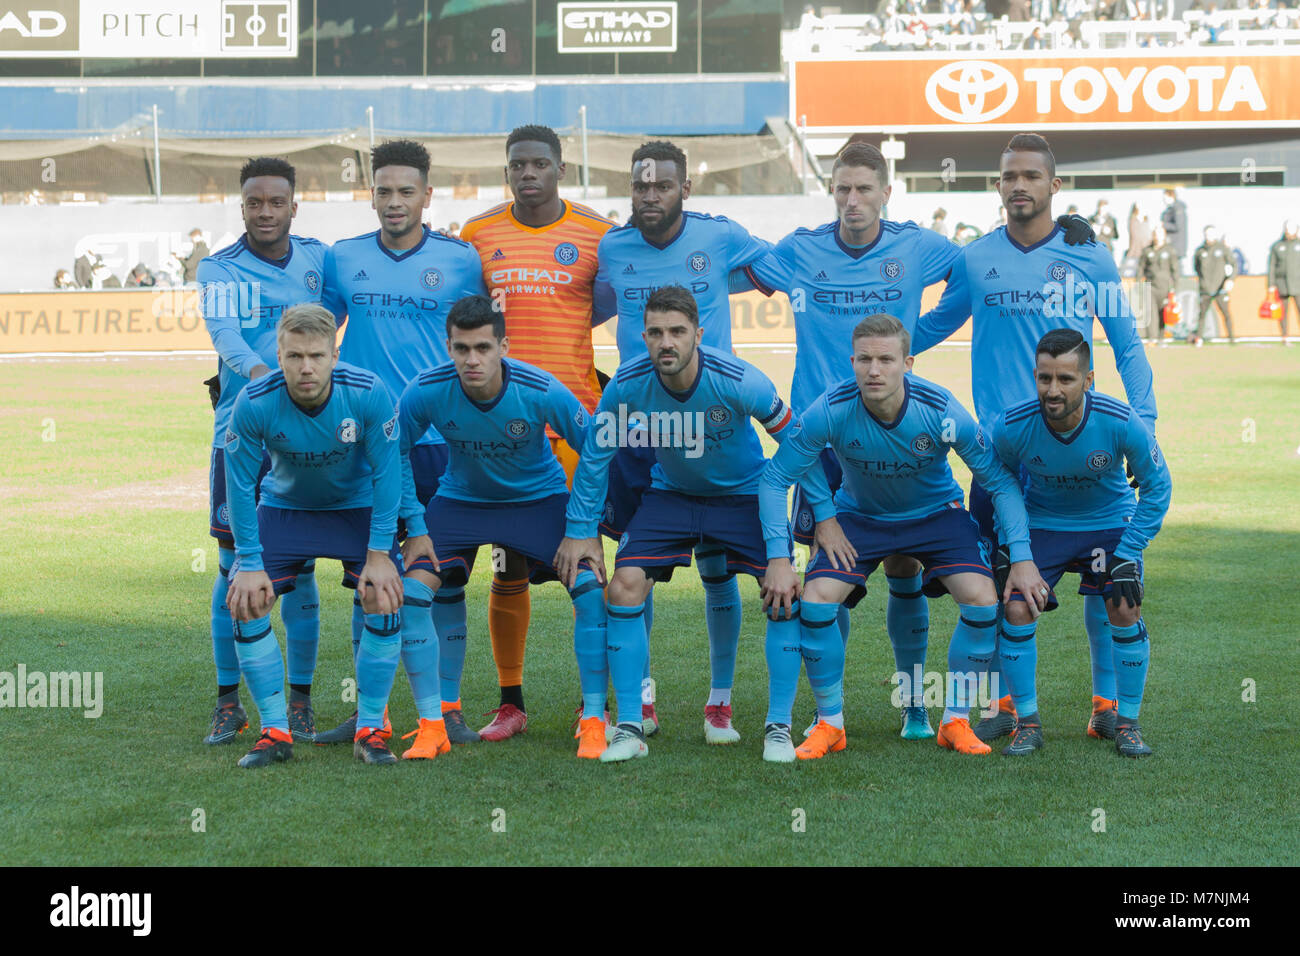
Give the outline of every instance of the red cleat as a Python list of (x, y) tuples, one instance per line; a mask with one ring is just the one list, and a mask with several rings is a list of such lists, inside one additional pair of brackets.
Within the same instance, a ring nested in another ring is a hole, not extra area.
[(526, 730), (527, 724), (526, 713), (511, 704), (503, 704), (497, 710), (487, 712), (496, 715), (491, 723), (479, 731), (480, 738), (485, 741), (503, 741)]

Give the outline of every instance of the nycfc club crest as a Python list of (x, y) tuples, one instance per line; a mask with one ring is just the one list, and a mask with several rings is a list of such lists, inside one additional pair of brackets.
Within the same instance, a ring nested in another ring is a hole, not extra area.
[(911, 444), (911, 448), (916, 455), (924, 455), (931, 451), (933, 447), (933, 440), (928, 434), (922, 433), (914, 438)]
[(573, 243), (565, 242), (557, 246), (554, 251), (554, 257), (557, 262), (562, 265), (571, 265), (579, 259), (579, 250)]
[(357, 424), (352, 418), (345, 418), (340, 423), (336, 431), (336, 438), (343, 443), (355, 443), (357, 439)]
[(1095, 472), (1103, 472), (1109, 465), (1111, 461), (1111, 455), (1104, 451), (1094, 451), (1088, 456), (1087, 463), (1088, 468)]
[(506, 428), (509, 435), (515, 438), (521, 438), (527, 435), (530, 429), (528, 423), (522, 419), (514, 419), (507, 423)]
[(581, 407), (574, 413), (574, 422), (577, 427), (582, 428), (586, 426), (588, 420), (586, 412)]
[(702, 274), (709, 271), (710, 261), (707, 255), (701, 251), (695, 251), (687, 258), (687, 265), (690, 270), (697, 274)]
[(888, 258), (880, 265), (880, 272), (881, 278), (887, 281), (894, 281), (899, 279), (903, 276), (904, 268), (900, 260), (893, 258)]
[(397, 433), (398, 423), (398, 414), (396, 410), (394, 416), (382, 425), (386, 440), (393, 441)]
[(709, 406), (707, 413), (708, 422), (715, 425), (722, 425), (728, 423), (731, 418), (731, 414), (729, 410), (720, 405)]
[(229, 526), (230, 517), (228, 505), (223, 503), (218, 510), (218, 518), (223, 525)]
[(436, 290), (442, 284), (442, 278), (441, 273), (436, 269), (430, 268), (423, 271), (421, 275), (421, 284), (425, 289), (432, 290)]
[(1047, 271), (1047, 276), (1051, 281), (1058, 282), (1064, 281), (1069, 272), (1069, 267), (1062, 261), (1056, 260), (1049, 264)]
[(315, 293), (320, 289), (321, 283), (320, 275), (315, 270), (308, 270), (304, 276), (304, 283), (309, 292)]
[(813, 516), (811, 512), (807, 510), (801, 510), (798, 516), (798, 523), (801, 530), (806, 532), (811, 530), (813, 525)]

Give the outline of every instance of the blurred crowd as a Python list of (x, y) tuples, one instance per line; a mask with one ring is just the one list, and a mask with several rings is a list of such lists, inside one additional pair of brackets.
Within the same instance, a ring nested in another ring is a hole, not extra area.
[(190, 231), (187, 245), (180, 251), (172, 253), (154, 269), (140, 261), (124, 275), (119, 276), (106, 264), (102, 255), (93, 248), (87, 248), (77, 257), (71, 271), (65, 268), (57, 270), (54, 279), (54, 289), (84, 289), (178, 287), (196, 281), (199, 262), (211, 253), (202, 229), (195, 228)]

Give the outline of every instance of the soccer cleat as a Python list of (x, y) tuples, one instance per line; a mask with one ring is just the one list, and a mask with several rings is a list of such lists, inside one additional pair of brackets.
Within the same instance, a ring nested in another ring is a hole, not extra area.
[(797, 759), (791, 736), (791, 730), (789, 724), (766, 724), (764, 731), (764, 741), (763, 760), (768, 762), (791, 763)]
[(580, 719), (579, 740), (577, 756), (583, 759), (595, 759), (601, 757), (606, 748), (606, 721), (598, 717)]
[(980, 741), (986, 742), (1009, 735), (1015, 730), (1016, 715), (1011, 696), (1007, 695), (999, 699), (999, 709), (996, 715), (982, 719), (975, 727), (974, 734)]
[(648, 747), (645, 742), (643, 733), (636, 725), (628, 723), (618, 725), (613, 739), (599, 755), (599, 761), (604, 762), (617, 762), (637, 758), (642, 758), (648, 756)]
[(901, 709), (902, 720), (900, 738), (908, 740), (919, 740), (932, 738), (936, 735), (930, 723), (927, 710), (924, 706), (910, 706)]
[(841, 727), (836, 727), (823, 720), (817, 724), (813, 732), (795, 751), (796, 758), (803, 760), (822, 758), (829, 753), (843, 751), (847, 745), (847, 739), (845, 729)]
[(642, 721), (643, 731), (646, 736), (651, 736), (657, 734), (660, 729), (660, 725), (655, 708), (654, 703), (642, 703)]
[(465, 721), (462, 711), (458, 706), (447, 707), (444, 703), (442, 711), (446, 734), (450, 743), (459, 745), (479, 742), (481, 738), (478, 733), (469, 728)]
[(820, 716), (816, 710), (814, 710), (811, 721), (807, 727), (803, 730), (803, 736), (805, 739), (811, 736), (814, 732), (820, 720)]
[(1137, 758), (1151, 755), (1154, 751), (1143, 741), (1137, 721), (1127, 722), (1120, 720), (1116, 722), (1115, 733), (1116, 750), (1119, 755)]
[(379, 731), (372, 728), (358, 728), (354, 744), (354, 757), (361, 760), (366, 764), (379, 765), (395, 764), (398, 760), (388, 747), (386, 741)]
[(292, 758), (293, 752), (291, 735), (285, 731), (274, 729), (264, 729), (258, 740), (250, 751), (238, 760), (238, 766), (245, 768), (258, 768), (270, 765), (271, 763), (286, 761)]
[(249, 726), (246, 713), (240, 704), (236, 703), (219, 704), (214, 710), (209, 734), (202, 741), (209, 745), (221, 745), (230, 743)]
[(1001, 750), (1001, 754), (1008, 756), (1025, 756), (1043, 748), (1044, 740), (1041, 726), (1035, 714), (1022, 719), (1018, 719), (1010, 744)]
[(1097, 739), (1114, 739), (1117, 716), (1117, 702), (1093, 695), (1093, 710), (1087, 726), (1087, 736)]
[(316, 737), (314, 718), (314, 712), (309, 699), (291, 700), (288, 705), (288, 719), (291, 735), (295, 741), (314, 742)]
[[(355, 710), (352, 715), (339, 725), (328, 731), (317, 733), (314, 738), (314, 742), (318, 745), (324, 745), (349, 742), (355, 740), (356, 727), (358, 714)], [(387, 708), (385, 708), (384, 719), (384, 727), (376, 732), (384, 739), (390, 739), (393, 731)]]
[(961, 753), (975, 755), (983, 755), (991, 753), (991, 748), (977, 737), (970, 727), (968, 718), (956, 718), (941, 724), (935, 739), (939, 746)]
[(739, 742), (741, 738), (739, 733), (731, 726), (732, 708), (728, 705), (706, 705), (704, 726), (705, 734), (705, 739), (708, 744), (725, 745)]
[(497, 742), (508, 739), (516, 734), (524, 732), (527, 727), (527, 717), (525, 712), (511, 704), (505, 703), (495, 710), (486, 712), (495, 715), (493, 721), (478, 732), (481, 740)]
[(403, 759), (433, 759), (442, 754), (450, 752), (451, 747), (443, 720), (433, 720), (421, 718), (417, 730), (404, 735), (402, 740), (415, 736), (415, 740), (409, 749), (402, 754)]

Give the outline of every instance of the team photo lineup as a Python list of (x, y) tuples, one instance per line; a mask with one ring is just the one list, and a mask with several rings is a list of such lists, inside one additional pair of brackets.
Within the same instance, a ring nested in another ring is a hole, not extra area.
[[(330, 245), (296, 234), (295, 168), (284, 159), (251, 158), (239, 172), (244, 236), (198, 263), (203, 320), (218, 356), (210, 473), (210, 532), (221, 550), (210, 602), (216, 697), (205, 744), (252, 743), (237, 765), (253, 769), (292, 759), (295, 746), (346, 743), (364, 764), (456, 758), (456, 748), (491, 746), (528, 729), (523, 683), (532, 585), (558, 580), (572, 600), (575, 682), (530, 687), (530, 700), (552, 711), (580, 702), (572, 734), (577, 758), (608, 763), (646, 757), (661, 722), (655, 704), (678, 691), (655, 681), (655, 586), (694, 563), (704, 612), (695, 667), (709, 667), (702, 731), (707, 744), (750, 746), (767, 763), (831, 759), (848, 747), (844, 716), (866, 692), (843, 679), (850, 639), (873, 640), (854, 608), (873, 584), (888, 591), (885, 626), (894, 657), (899, 736), (969, 756), (1030, 756), (1054, 735), (1087, 734), (1126, 758), (1152, 754), (1140, 716), (1153, 641), (1143, 620), (1145, 556), (1171, 504), (1171, 476), (1158, 441), (1152, 371), (1113, 258), (1085, 218), (1053, 213), (1057, 160), (1047, 139), (1030, 132), (1011, 135), (996, 164), (1005, 225), (962, 247), (935, 231), (885, 217), (891, 181), (880, 149), (855, 137), (835, 156), (829, 177), (835, 220), (797, 224), (774, 246), (692, 200), (687, 156), (669, 140), (648, 140), (630, 156), (631, 217), (623, 226), (559, 194), (566, 167), (559, 137), (545, 125), (511, 131), (501, 155), (511, 198), (466, 221), (458, 236), (428, 226), (430, 154), (415, 140), (384, 140), (370, 152), (377, 228)], [(1092, 687), (1078, 687), (1079, 713), (1038, 715), (1038, 626), (1077, 579), (1088, 642)], [(791, 394), (732, 349), (731, 293), (789, 296), (796, 325)], [(317, 560), (339, 560), (351, 600), (356, 712), (318, 715), (312, 697), (318, 647), (349, 627), (322, 614)], [(743, 615), (764, 614), (767, 714), (732, 712)], [(925, 353), (971, 321), (971, 409), (927, 373)], [(487, 726), (472, 728), (460, 688), (467, 655), (492, 653), (501, 699)], [(492, 549), (487, 634), (468, 633), (465, 591), (482, 546)], [(946, 650), (929, 648), (930, 601), (949, 594), (959, 613)], [(592, 328), (616, 318), (617, 371), (597, 371)], [(402, 692), (399, 663), (419, 717), (414, 730), (389, 720), (389, 698)], [(1094, 388), (1094, 363), (1112, 363), (1125, 391), (1109, 396)], [(944, 680), (940, 708), (923, 696), (922, 676), (938, 657)], [(816, 707), (806, 727), (793, 711), (804, 674)], [(757, 580), (762, 602), (742, 602), (738, 575)], [(939, 304), (922, 313), (922, 291), (943, 282)], [(969, 489), (953, 478), (950, 451), (970, 470)], [(1103, 330), (1113, 358), (1093, 348), (1094, 322)], [(272, 625), (278, 605), (285, 651)]]

